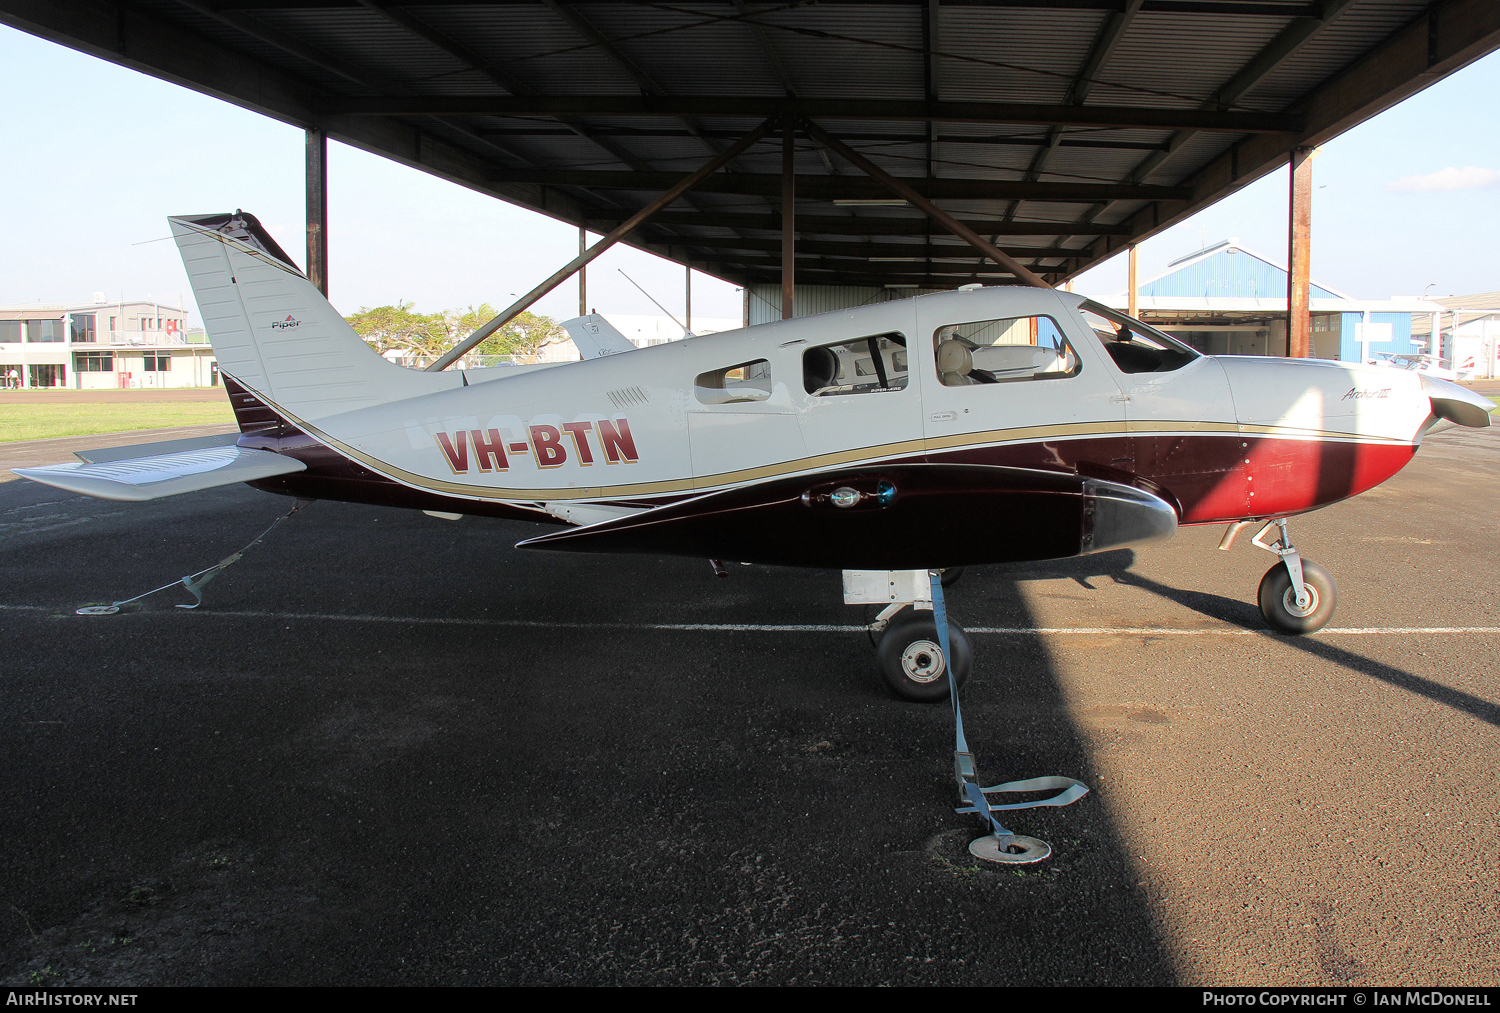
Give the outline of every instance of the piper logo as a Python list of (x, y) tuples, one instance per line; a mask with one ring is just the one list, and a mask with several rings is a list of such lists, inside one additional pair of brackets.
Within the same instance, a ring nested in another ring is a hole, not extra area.
[(273, 321), (270, 328), (274, 330), (285, 329), (291, 329), (300, 326), (301, 322), (290, 314), (283, 320)]
[(450, 469), (456, 474), (468, 474), (471, 464), (482, 472), (507, 472), (515, 455), (531, 455), (539, 469), (562, 467), (569, 459), (570, 448), (579, 466), (590, 466), (596, 462), (596, 450), (606, 464), (637, 463), (639, 455), (627, 419), (622, 417), (614, 420), (602, 419), (595, 422), (574, 422), (561, 425), (531, 425), (527, 427), (527, 440), (508, 442), (496, 428), (436, 433), (434, 438)]

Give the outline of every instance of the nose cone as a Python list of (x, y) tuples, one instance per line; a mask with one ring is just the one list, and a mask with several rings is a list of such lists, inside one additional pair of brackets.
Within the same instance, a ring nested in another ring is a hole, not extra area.
[(1450, 381), (1423, 374), (1420, 379), (1423, 390), (1431, 400), (1433, 415), (1459, 425), (1474, 428), (1488, 427), (1491, 423), (1491, 413), (1496, 407), (1489, 399)]
[(1171, 538), (1177, 528), (1177, 514), (1175, 509), (1163, 499), (1142, 490), (1114, 482), (1090, 479), (1084, 483), (1085, 515), (1082, 553), (1098, 552), (1127, 545), (1135, 545), (1164, 540)]

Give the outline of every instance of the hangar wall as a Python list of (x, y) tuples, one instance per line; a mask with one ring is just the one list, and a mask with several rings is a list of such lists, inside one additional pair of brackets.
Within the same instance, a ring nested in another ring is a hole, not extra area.
[[(794, 285), (793, 317), (802, 317), (900, 299), (943, 290), (899, 287)], [(774, 283), (751, 283), (745, 290), (748, 304), (746, 324), (751, 326), (781, 320), (781, 285)]]

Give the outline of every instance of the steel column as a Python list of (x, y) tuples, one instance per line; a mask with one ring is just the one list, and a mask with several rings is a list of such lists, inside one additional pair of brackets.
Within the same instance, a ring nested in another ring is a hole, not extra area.
[(1131, 244), (1128, 249), (1128, 315), (1133, 318), (1139, 319), (1138, 290), (1138, 244)]
[(1288, 342), (1287, 353), (1288, 357), (1307, 357), (1311, 354), (1310, 289), (1310, 246), (1313, 148), (1296, 148), (1291, 152), (1290, 167), (1289, 206)]
[(685, 329), (690, 332), (692, 331), (692, 304), (691, 281), (692, 269), (690, 265), (685, 265)]
[[(587, 315), (586, 274), (586, 265), (579, 268), (578, 274), (579, 294), (579, 316)], [(579, 233), (579, 255), (583, 255), (587, 250), (586, 229), (580, 226)]]
[(782, 227), (781, 256), (782, 319), (792, 319), (794, 314), (795, 258), (795, 166), (794, 125), (791, 118), (783, 119), (782, 190), (781, 223)]
[(305, 135), (306, 265), (308, 278), (326, 298), (328, 292), (327, 267), (327, 135), (320, 129), (306, 128)]
[(763, 138), (771, 130), (772, 122), (767, 120), (655, 199), (607, 234), (599, 241), (451, 349), (428, 367), (427, 371), (439, 371), (446, 368), (560, 284), (568, 277), (621, 240), (657, 211), (681, 198), (688, 190)]

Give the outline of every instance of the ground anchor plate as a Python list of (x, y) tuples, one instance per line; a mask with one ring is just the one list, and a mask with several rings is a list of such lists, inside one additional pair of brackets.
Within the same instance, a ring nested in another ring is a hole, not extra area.
[(1007, 864), (1030, 864), (1042, 861), (1051, 855), (1051, 847), (1047, 842), (1034, 838), (1019, 835), (1013, 836), (1011, 850), (1003, 850), (996, 835), (988, 835), (972, 841), (969, 846), (970, 853), (975, 857), (985, 861)]

